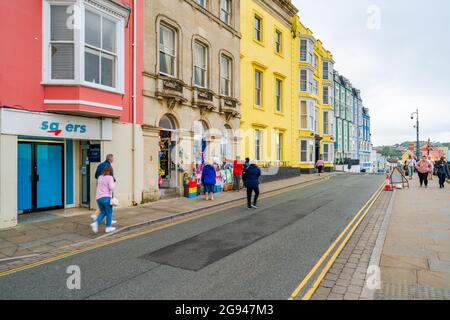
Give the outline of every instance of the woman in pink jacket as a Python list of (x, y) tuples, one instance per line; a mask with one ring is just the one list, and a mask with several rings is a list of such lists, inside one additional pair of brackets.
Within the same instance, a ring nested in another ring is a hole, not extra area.
[(416, 164), (416, 168), (418, 172), (420, 183), (420, 187), (422, 187), (424, 183), (426, 188), (428, 185), (428, 175), (431, 170), (432, 172), (432, 164), (428, 161), (426, 156), (423, 156), (421, 160)]
[(114, 179), (112, 175), (112, 167), (105, 167), (102, 171), (102, 175), (98, 177), (96, 196), (97, 202), (100, 212), (95, 222), (90, 225), (94, 233), (97, 233), (99, 224), (101, 224), (104, 218), (106, 217), (106, 227), (105, 232), (107, 233), (112, 232), (116, 230), (112, 225), (113, 210), (110, 202), (115, 188), (115, 183)]

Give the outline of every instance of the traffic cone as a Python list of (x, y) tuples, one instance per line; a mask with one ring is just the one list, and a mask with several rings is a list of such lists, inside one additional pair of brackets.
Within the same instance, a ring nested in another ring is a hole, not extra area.
[(394, 190), (392, 188), (392, 186), (390, 182), (390, 176), (388, 173), (386, 176), (385, 182), (385, 186), (384, 190), (386, 191), (390, 191)]

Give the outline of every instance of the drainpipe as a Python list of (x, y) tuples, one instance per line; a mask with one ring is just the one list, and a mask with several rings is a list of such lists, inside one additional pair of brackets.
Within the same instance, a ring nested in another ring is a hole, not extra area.
[(133, 105), (133, 112), (132, 119), (133, 117), (132, 134), (132, 204), (133, 206), (137, 205), (136, 200), (136, 185), (135, 187), (136, 179), (136, 138), (135, 140), (136, 132), (136, 104), (137, 92), (136, 88), (137, 78), (137, 64), (136, 60), (137, 56), (137, 47), (136, 49), (137, 41), (137, 0), (133, 0), (133, 45), (132, 43), (133, 50), (133, 76), (132, 83), (133, 91), (132, 95)]

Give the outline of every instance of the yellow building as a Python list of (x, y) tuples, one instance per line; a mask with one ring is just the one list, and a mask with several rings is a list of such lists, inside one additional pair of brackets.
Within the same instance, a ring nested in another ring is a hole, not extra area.
[(333, 70), (334, 63), (332, 54), (325, 49), (321, 41), (316, 39), (311, 31), (302, 24), (296, 15), (292, 20), (295, 48), (292, 61), (294, 87), (292, 107), (295, 112), (293, 118), (292, 141), (297, 142), (292, 144), (293, 156), (291, 160), (292, 165), (301, 168), (302, 172), (309, 173), (313, 171), (317, 160), (321, 157), (325, 162), (325, 167), (329, 172), (334, 166), (334, 137), (335, 133)]
[(296, 15), (297, 9), (292, 5), (290, 0), (246, 0), (241, 2), (241, 12), (240, 16), (242, 37), (241, 42), (241, 133), (241, 156), (257, 160), (260, 164), (277, 163), (285, 166), (292, 165), (291, 160), (295, 157), (292, 151), (293, 137), (291, 133), (293, 115), (292, 94), (293, 87), (292, 58), (294, 49), (292, 33), (292, 17)]

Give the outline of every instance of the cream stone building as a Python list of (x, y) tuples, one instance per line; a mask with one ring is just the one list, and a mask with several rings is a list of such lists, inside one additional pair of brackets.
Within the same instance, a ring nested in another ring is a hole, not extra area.
[(234, 158), (239, 149), (240, 87), (240, 0), (158, 0), (145, 2), (144, 15), (144, 84), (143, 89), (144, 103), (143, 148), (144, 166), (143, 175), (144, 185), (143, 202), (158, 200), (163, 194), (181, 192), (183, 171), (192, 174), (192, 167), (202, 162), (203, 159), (222, 163), (224, 158), (230, 159)]

